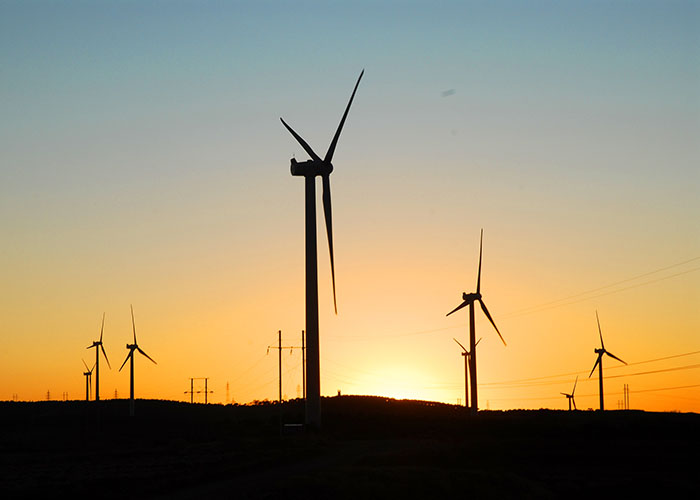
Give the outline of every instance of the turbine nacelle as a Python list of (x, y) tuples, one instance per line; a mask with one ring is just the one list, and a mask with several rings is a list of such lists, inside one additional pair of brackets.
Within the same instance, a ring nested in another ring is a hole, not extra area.
[(473, 303), (478, 300), (482, 300), (482, 295), (479, 293), (470, 293), (468, 294), (463, 292), (463, 293), (462, 297), (465, 302)]
[(292, 176), (312, 176), (312, 177), (328, 175), (333, 172), (333, 165), (329, 162), (319, 162), (312, 159), (307, 161), (299, 162), (294, 158), (292, 158), (290, 168)]

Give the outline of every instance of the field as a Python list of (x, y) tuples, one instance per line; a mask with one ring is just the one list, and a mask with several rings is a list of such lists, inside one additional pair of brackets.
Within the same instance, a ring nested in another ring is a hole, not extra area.
[(189, 404), (167, 401), (137, 400), (136, 417), (128, 418), (128, 401), (0, 403), (0, 497), (5, 498), (34, 497), (38, 494), (84, 496), (94, 494), (99, 498), (193, 498), (197, 497), (252, 498), (444, 498), (456, 495), (473, 498), (579, 498), (648, 495), (696, 496), (700, 481), (697, 475), (700, 415), (630, 411), (589, 412), (537, 411), (480, 412), (475, 418), (466, 415), (463, 408), (443, 404), (372, 397), (346, 396), (323, 399), (323, 431), (307, 435), (279, 424), (302, 421), (303, 402), (241, 406)]

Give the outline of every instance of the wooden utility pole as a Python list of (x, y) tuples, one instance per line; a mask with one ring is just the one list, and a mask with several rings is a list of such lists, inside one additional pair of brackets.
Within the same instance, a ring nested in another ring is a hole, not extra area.
[(190, 394), (190, 403), (193, 404), (193, 397), (194, 391), (193, 386), (194, 378), (190, 378), (190, 389), (189, 391), (185, 391), (185, 394)]
[(302, 344), (301, 348), (302, 354), (302, 387), (303, 399), (306, 400), (306, 368), (305, 345), (305, 332), (306, 331), (302, 330), (301, 335)]
[[(281, 329), (278, 332), (278, 346), (268, 346), (267, 353), (269, 354), (270, 349), (278, 349), (278, 366), (279, 388), (279, 402), (281, 403), (283, 399), (282, 384), (282, 351), (285, 349), (290, 349), (290, 355), (294, 349), (300, 349), (300, 346), (282, 346), (282, 338)], [(303, 330), (302, 332), (302, 344), (304, 343)], [(303, 356), (304, 348), (302, 345), (302, 357)]]

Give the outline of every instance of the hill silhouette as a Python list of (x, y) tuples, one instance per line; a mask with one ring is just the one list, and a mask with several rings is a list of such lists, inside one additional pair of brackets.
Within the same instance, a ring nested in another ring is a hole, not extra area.
[(99, 402), (0, 402), (0, 492), (3, 498), (34, 497), (39, 494), (97, 495), (102, 498), (143, 497), (192, 498), (213, 495), (236, 498), (353, 498), (364, 497), (442, 498), (455, 495), (477, 498), (546, 498), (665, 494), (694, 496), (700, 483), (696, 471), (700, 415), (630, 411), (593, 412), (543, 411), (485, 411), (472, 418), (460, 407), (438, 403), (363, 396), (323, 397), (323, 431), (312, 435), (297, 433), (295, 427), (279, 425), (302, 421), (303, 401), (246, 405), (208, 405), (138, 399), (136, 418), (128, 418), (128, 400), (108, 400)]

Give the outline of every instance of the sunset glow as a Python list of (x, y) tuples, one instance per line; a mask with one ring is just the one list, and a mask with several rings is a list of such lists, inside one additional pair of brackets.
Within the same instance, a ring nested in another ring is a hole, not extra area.
[[(479, 404), (482, 409), (568, 408), (565, 396), (578, 375), (577, 408), (598, 408), (598, 373), (590, 374), (600, 344), (595, 314), (597, 310), (606, 348), (629, 364), (604, 359), (605, 408), (615, 410), (628, 383), (632, 409), (700, 413), (700, 7), (694, 2), (581, 3), (537, 2), (351, 2), (99, 2), (5, 2), (0, 7), (0, 62), (2, 67), (0, 139), (0, 226), (2, 230), (0, 400), (85, 399), (84, 361), (92, 368), (102, 316), (105, 312), (104, 344), (112, 369), (101, 363), (101, 399), (129, 397), (128, 365), (119, 372), (133, 337), (129, 304), (133, 304), (139, 346), (158, 363), (136, 356), (136, 397), (189, 401), (190, 377), (209, 377), (210, 403), (277, 399), (278, 377), (277, 332), (282, 329), (284, 346), (300, 346), (304, 320), (304, 185), (290, 174), (290, 160), (308, 157), (278, 121), (282, 115), (319, 151), (326, 150), (360, 70), (366, 69), (333, 162), (333, 220), (338, 316), (334, 312), (323, 213), (318, 212), (320, 352), (322, 395), (360, 394), (464, 404), (464, 362), (454, 338), (467, 345), (468, 308), (446, 317), (476, 285), (480, 230), (484, 228), (482, 292), (507, 347), (479, 309), (476, 316)], [(302, 395), (301, 350), (282, 352), (283, 392), (288, 399)]]

